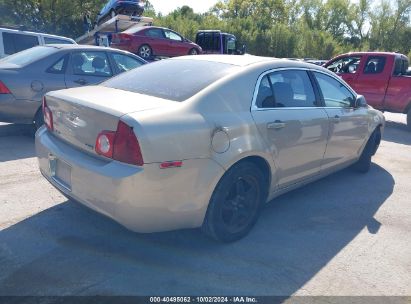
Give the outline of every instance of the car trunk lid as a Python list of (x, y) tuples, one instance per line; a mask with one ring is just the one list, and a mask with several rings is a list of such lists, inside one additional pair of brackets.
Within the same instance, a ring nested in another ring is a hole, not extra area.
[(121, 117), (129, 113), (148, 110), (155, 108), (173, 105), (174, 102), (158, 98), (116, 89), (100, 86), (71, 89), (51, 92), (46, 95), (46, 99), (47, 107), (51, 110), (53, 117), (53, 134), (65, 141), (87, 152), (97, 155), (95, 151), (95, 142), (100, 132), (105, 131), (116, 131), (118, 123)]

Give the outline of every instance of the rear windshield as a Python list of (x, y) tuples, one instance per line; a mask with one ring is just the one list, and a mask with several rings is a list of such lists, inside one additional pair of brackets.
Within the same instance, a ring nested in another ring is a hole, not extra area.
[(8, 63), (13, 64), (19, 66), (24, 66), (28, 64), (38, 60), (54, 53), (58, 51), (58, 49), (51, 47), (42, 46), (38, 46), (20, 52), (7, 57), (1, 60), (0, 59), (0, 63)]
[(142, 67), (120, 75), (105, 82), (101, 85), (108, 87), (134, 92), (176, 101), (184, 101), (219, 79), (231, 73), (239, 67), (223, 63), (195, 60), (177, 60), (164, 60), (142, 66)]

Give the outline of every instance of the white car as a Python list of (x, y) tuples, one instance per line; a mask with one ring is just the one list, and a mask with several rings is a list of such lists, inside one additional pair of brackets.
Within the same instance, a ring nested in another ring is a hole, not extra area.
[(53, 44), (76, 44), (76, 42), (72, 39), (65, 37), (53, 35), (42, 33), (31, 32), (8, 28), (0, 28), (0, 58), (3, 58), (13, 54), (30, 48), (36, 46), (40, 45)]

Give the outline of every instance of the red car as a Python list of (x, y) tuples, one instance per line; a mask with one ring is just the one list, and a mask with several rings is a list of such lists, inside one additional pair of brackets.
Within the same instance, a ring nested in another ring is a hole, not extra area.
[(192, 42), (176, 32), (166, 28), (150, 26), (133, 28), (123, 32), (112, 35), (111, 47), (129, 51), (136, 54), (145, 59), (150, 59), (159, 56), (170, 57), (188, 55), (194, 55), (201, 54), (202, 50), (200, 46)]

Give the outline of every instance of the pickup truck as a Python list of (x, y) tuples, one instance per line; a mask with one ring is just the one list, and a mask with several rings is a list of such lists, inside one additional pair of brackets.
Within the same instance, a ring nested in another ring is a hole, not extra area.
[(411, 132), (411, 77), (407, 74), (408, 64), (408, 58), (404, 55), (398, 53), (382, 52), (353, 52), (337, 56), (332, 59), (323, 66), (334, 72), (344, 79), (357, 93), (365, 96), (368, 104), (380, 110), (384, 111), (407, 114), (407, 126)]

